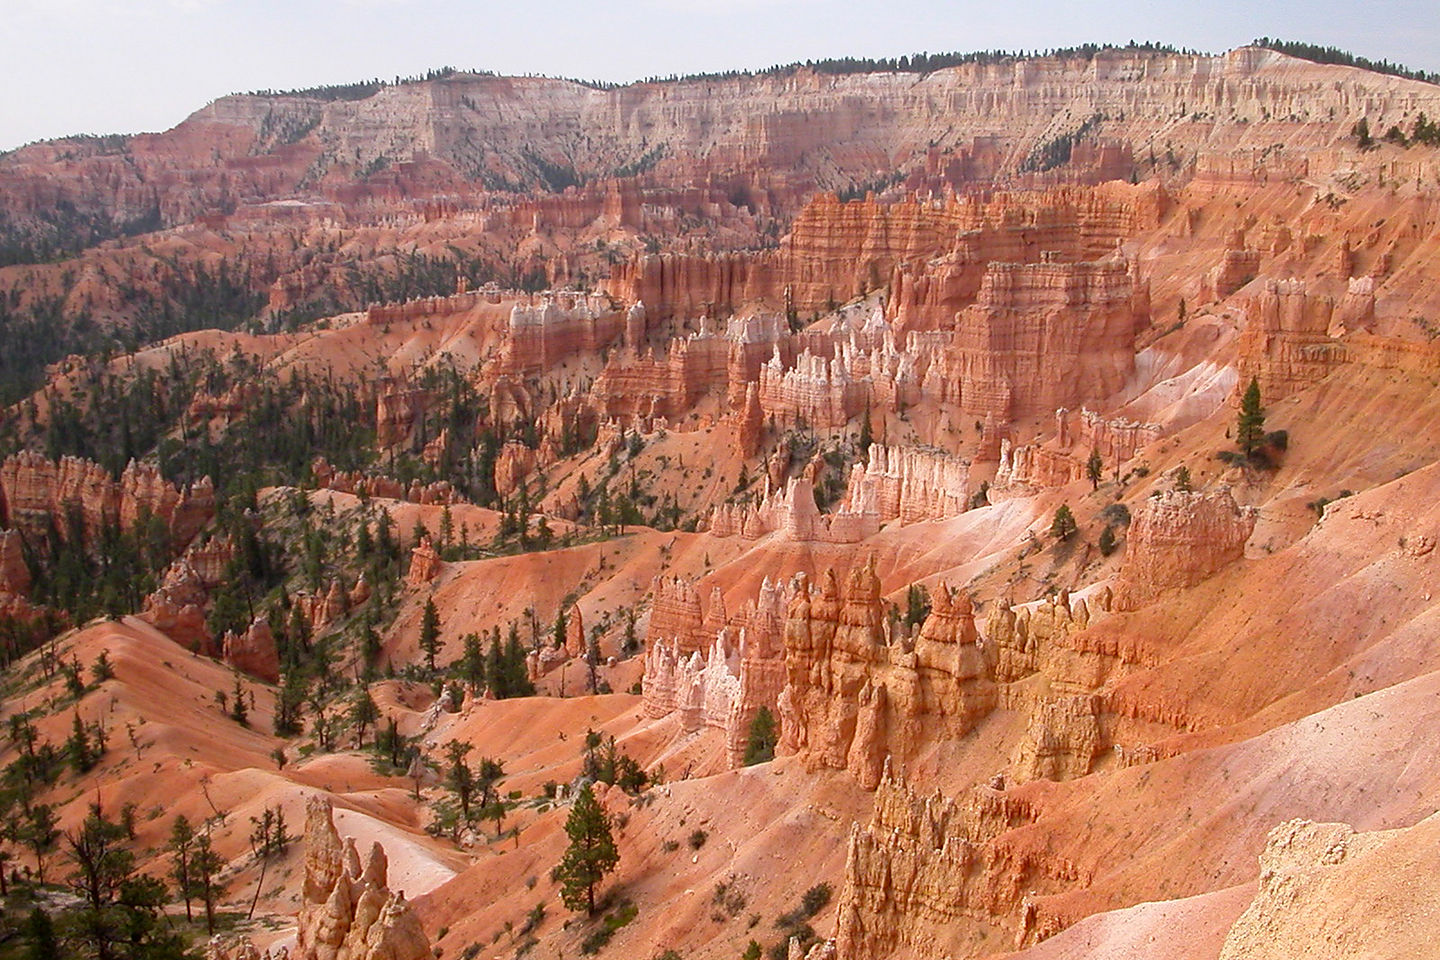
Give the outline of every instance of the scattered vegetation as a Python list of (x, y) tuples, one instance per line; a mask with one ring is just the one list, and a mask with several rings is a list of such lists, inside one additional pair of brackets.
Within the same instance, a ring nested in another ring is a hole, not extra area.
[(1334, 47), (1267, 37), (1262, 37), (1252, 41), (1253, 45), (1277, 51), (1290, 56), (1318, 63), (1348, 66), (1378, 73), (1431, 83), (1440, 83), (1440, 73), (1436, 73), (1410, 69), (1387, 60), (1375, 61)]

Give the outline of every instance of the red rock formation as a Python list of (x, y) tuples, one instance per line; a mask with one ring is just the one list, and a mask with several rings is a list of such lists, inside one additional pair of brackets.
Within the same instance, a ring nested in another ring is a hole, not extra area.
[(858, 543), (879, 531), (880, 516), (863, 501), (855, 507), (846, 506), (832, 514), (822, 514), (815, 502), (812, 479), (802, 476), (790, 479), (783, 487), (770, 490), (759, 504), (721, 504), (713, 508), (709, 521), (709, 532), (716, 537), (740, 536), (746, 539), (756, 539), (776, 533), (795, 541), (834, 543)]
[(761, 409), (783, 423), (804, 422), (816, 430), (829, 431), (842, 429), (865, 410), (870, 396), (868, 385), (856, 378), (841, 358), (828, 359), (814, 355), (807, 350), (797, 357), (793, 367), (785, 367), (778, 352), (760, 369), (759, 398)]
[(628, 314), (608, 298), (601, 296), (586, 296), (565, 292), (547, 292), (532, 296), (514, 306), (510, 313), (505, 370), (517, 375), (532, 374), (547, 370), (568, 358), (584, 353), (596, 353), (610, 346), (626, 332)]
[(381, 390), (376, 400), (376, 443), (386, 447), (409, 443), (414, 438), (416, 425), (421, 420), (432, 399), (425, 389), (411, 388), (400, 380), (388, 379), (381, 386)]
[(316, 458), (311, 465), (311, 475), (317, 488), (329, 489), (362, 497), (376, 497), (425, 504), (452, 504), (462, 501), (449, 481), (436, 481), (423, 485), (414, 480), (408, 488), (392, 477), (380, 475), (365, 475), (357, 472), (337, 471), (322, 458)]
[(727, 620), (718, 587), (699, 628), (710, 640), (705, 649), (683, 654), (678, 639), (656, 631), (653, 626), (647, 635), (645, 670), (642, 681), (646, 714), (657, 718), (677, 713), (686, 734), (708, 727), (724, 732), (728, 763), (734, 767), (743, 762), (752, 723), (762, 705), (775, 715), (784, 681), (783, 621), (792, 588), (764, 579), (758, 595), (734, 620)]
[(31, 577), (28, 565), (25, 561), (22, 538), (17, 530), (0, 530), (0, 594), (8, 594), (16, 596), (27, 596), (31, 585)]
[(955, 402), (966, 414), (1005, 421), (1044, 413), (1114, 394), (1124, 383), (1133, 367), (1135, 335), (1148, 320), (1148, 297), (1135, 287), (1128, 265), (1119, 259), (1078, 263), (1047, 262), (1036, 264), (992, 263), (986, 270), (976, 303), (958, 314), (954, 342), (944, 361), (946, 374), (939, 383), (941, 398)]
[(140, 616), (183, 647), (210, 655), (218, 655), (222, 652), (214, 645), (206, 623), (205, 608), (212, 592), (222, 581), (235, 548), (227, 536), (194, 544), (167, 569), (158, 589), (147, 598)]
[(764, 415), (759, 401), (758, 384), (749, 382), (746, 386), (744, 406), (735, 413), (734, 429), (736, 450), (743, 459), (751, 459), (761, 450), (764, 422)]
[(564, 643), (564, 650), (570, 657), (580, 657), (586, 654), (586, 644), (583, 620), (582, 614), (578, 605), (572, 604), (567, 613)]
[(1374, 281), (1369, 278), (1349, 279), (1346, 295), (1338, 303), (1331, 297), (1314, 293), (1304, 281), (1268, 281), (1263, 291), (1245, 303), (1246, 326), (1241, 335), (1238, 350), (1242, 384), (1256, 377), (1267, 404), (1320, 380), (1349, 358), (1347, 347), (1335, 338), (1343, 332), (1365, 331), (1373, 323), (1375, 302)]
[(517, 441), (510, 441), (503, 445), (496, 459), (494, 471), (494, 484), (496, 492), (501, 498), (508, 497), (518, 489), (528, 475), (533, 472), (536, 466), (536, 451)]
[(1027, 893), (1037, 888), (1075, 881), (1067, 864), (1058, 858), (1011, 844), (1005, 833), (1032, 820), (1031, 810), (1000, 791), (978, 786), (961, 799), (918, 795), (891, 773), (888, 763), (878, 782), (873, 817), (868, 825), (853, 824), (837, 913), (836, 944), (838, 955), (848, 960), (874, 960), (894, 956), (944, 956), (960, 951), (959, 935), (970, 926), (965, 920), (980, 920), (1010, 936), (1017, 947), (1028, 931)]
[(1133, 610), (1150, 602), (1166, 590), (1194, 586), (1241, 556), (1257, 519), (1255, 509), (1238, 507), (1227, 487), (1210, 492), (1165, 491), (1144, 501), (1135, 511), (1128, 535), (1125, 555), (1114, 589), (1116, 609)]
[(410, 566), (407, 575), (407, 585), (413, 589), (417, 589), (434, 580), (441, 570), (443, 564), (429, 537), (425, 536), (412, 550)]
[(995, 689), (978, 646), (969, 599), (954, 596), (942, 584), (930, 615), (914, 637), (898, 635), (884, 613), (873, 569), (869, 565), (852, 570), (842, 597), (835, 575), (827, 571), (818, 590), (798, 589), (788, 611), (785, 627), (786, 684), (780, 698), (783, 750), (803, 755), (811, 764), (849, 770), (868, 789), (878, 784), (886, 757), (909, 758), (932, 736), (961, 737), (995, 707)]
[(647, 648), (653, 646), (655, 641), (664, 640), (674, 645), (681, 656), (688, 657), (692, 654), (708, 648), (713, 639), (704, 635), (702, 606), (699, 595), (692, 582), (679, 578), (657, 577), (652, 583), (652, 603), (646, 636)]
[(276, 641), (267, 619), (257, 618), (242, 635), (226, 634), (222, 641), (222, 658), (235, 669), (271, 684), (279, 681), (279, 662)]
[(382, 846), (376, 841), (362, 867), (353, 839), (347, 838), (343, 844), (335, 828), (330, 800), (316, 794), (307, 799), (303, 898), (297, 918), (296, 945), (292, 960), (429, 960), (430, 944), (403, 892), (393, 892), (386, 886), (387, 860)]
[(1243, 231), (1236, 231), (1228, 240), (1220, 262), (1205, 279), (1202, 297), (1208, 300), (1223, 300), (1256, 278), (1259, 272), (1263, 257), (1262, 251), (1246, 249)]
[(208, 478), (182, 492), (161, 478), (154, 466), (131, 463), (117, 483), (96, 463), (68, 456), (55, 463), (34, 452), (22, 452), (7, 458), (0, 468), (0, 518), (10, 526), (23, 529), (32, 542), (44, 543), (52, 524), (65, 537), (77, 533), (69, 528), (72, 514), (79, 518), (81, 536), (93, 541), (106, 525), (115, 524), (128, 532), (144, 514), (155, 516), (167, 525), (177, 546), (189, 542), (214, 513), (214, 490)]

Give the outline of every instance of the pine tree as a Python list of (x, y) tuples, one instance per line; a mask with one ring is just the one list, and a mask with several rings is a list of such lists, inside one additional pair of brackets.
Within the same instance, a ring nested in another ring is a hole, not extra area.
[(931, 610), (931, 603), (927, 588), (922, 584), (911, 584), (907, 590), (906, 611), (903, 621), (909, 627), (916, 627), (924, 623)]
[(39, 883), (43, 886), (45, 882), (46, 857), (55, 849), (61, 836), (58, 826), (58, 820), (52, 806), (47, 804), (36, 804), (31, 806), (21, 827), (21, 839), (31, 850), (35, 858)]
[(777, 726), (773, 715), (768, 708), (762, 705), (757, 712), (749, 730), (744, 760), (746, 766), (773, 760), (778, 734)]
[(29, 945), (29, 952), (25, 955), (28, 960), (61, 960), (62, 955), (53, 921), (46, 911), (37, 906), (30, 912), (26, 924), (26, 939)]
[(105, 819), (97, 806), (92, 811), (78, 831), (66, 835), (67, 852), (76, 869), (69, 879), (69, 885), (80, 901), (77, 920), (81, 939), (89, 943), (97, 957), (104, 958), (117, 956), (117, 944), (124, 937), (123, 924), (114, 907), (122, 884), (128, 880), (134, 868), (134, 855), (122, 846), (123, 828)]
[(470, 808), (477, 786), (475, 772), (464, 760), (474, 745), (451, 739), (445, 746), (445, 753), (448, 763), (445, 773), (445, 785), (455, 796), (460, 806), (463, 822), (470, 822)]
[(378, 707), (366, 687), (360, 686), (352, 700), (349, 719), (351, 723), (356, 729), (356, 741), (358, 746), (363, 748), (365, 732), (367, 728), (378, 720), (379, 716)]
[(535, 689), (529, 678), (525, 652), (520, 642), (517, 628), (513, 625), (505, 646), (502, 669), (504, 676), (504, 688), (508, 697), (521, 697), (534, 695)]
[(96, 758), (91, 748), (89, 735), (77, 711), (72, 717), (72, 732), (65, 745), (66, 754), (73, 769), (78, 773), (88, 772), (95, 764)]
[(1055, 513), (1050, 530), (1050, 535), (1058, 540), (1065, 540), (1078, 531), (1078, 525), (1068, 504), (1062, 504)]
[(491, 639), (485, 661), (485, 677), (495, 698), (502, 699), (508, 696), (509, 692), (505, 687), (506, 679), (504, 665), (504, 658), (497, 629)]
[(554, 648), (562, 648), (565, 643), (568, 626), (568, 622), (563, 605), (557, 611), (552, 634), (552, 644)]
[(308, 685), (302, 672), (297, 668), (292, 668), (286, 672), (276, 700), (274, 723), (274, 731), (277, 736), (288, 737), (300, 733), (302, 728), (301, 715), (304, 703), (308, 694)]
[(238, 673), (235, 678), (235, 685), (231, 713), (232, 719), (243, 727), (248, 727), (248, 711), (245, 694)]
[(191, 905), (194, 889), (190, 871), (190, 857), (195, 835), (187, 818), (183, 814), (177, 815), (172, 825), (172, 829), (168, 846), (175, 859), (171, 872), (171, 878), (175, 881), (177, 894), (184, 900), (187, 921), (193, 920)]
[(473, 694), (479, 694), (484, 685), (485, 675), (485, 658), (479, 635), (473, 632), (462, 636), (463, 653), (458, 665), (459, 677)]
[(1251, 456), (1262, 445), (1265, 418), (1258, 381), (1253, 377), (1242, 398), (1237, 421), (1236, 444), (1245, 456)]
[(217, 881), (217, 874), (223, 869), (225, 862), (221, 856), (213, 850), (208, 832), (196, 836), (189, 866), (191, 878), (197, 898), (204, 904), (206, 916), (207, 934), (214, 936), (214, 910), (218, 897), (222, 891)]
[(1374, 141), (1368, 125), (1368, 118), (1362, 117), (1352, 128), (1352, 135), (1356, 137), (1358, 147), (1362, 150), (1368, 150), (1374, 147)]
[(436, 669), (436, 655), (443, 644), (439, 637), (440, 629), (440, 618), (432, 597), (427, 600), (423, 613), (419, 643), (420, 649), (424, 654), (428, 670), (433, 674)]
[(1103, 460), (1098, 448), (1092, 450), (1086, 462), (1086, 475), (1092, 484), (1092, 491), (1096, 490), (1103, 474)]
[(562, 899), (566, 907), (574, 911), (593, 914), (595, 910), (595, 889), (602, 879), (617, 866), (619, 855), (612, 834), (610, 818), (594, 796), (591, 786), (586, 784), (577, 796), (566, 822), (565, 829), (570, 842), (554, 874), (562, 886)]

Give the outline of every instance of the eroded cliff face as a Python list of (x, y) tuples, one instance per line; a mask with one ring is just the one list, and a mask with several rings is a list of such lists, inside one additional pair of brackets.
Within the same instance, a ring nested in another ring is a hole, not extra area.
[(374, 843), (363, 865), (352, 838), (342, 842), (334, 825), (331, 803), (320, 795), (307, 800), (303, 897), (297, 919), (296, 946), (292, 960), (422, 960), (431, 956), (429, 942), (403, 892), (392, 892), (386, 885), (387, 859), (381, 844)]
[(933, 739), (963, 736), (996, 705), (996, 690), (979, 648), (970, 600), (941, 585), (931, 613), (913, 636), (905, 635), (885, 611), (872, 566), (857, 566), (846, 579), (843, 592), (834, 571), (827, 571), (816, 588), (802, 580), (787, 612), (785, 627), (785, 687), (779, 701), (783, 752), (801, 754), (812, 764), (850, 770), (861, 784), (872, 789), (879, 781), (887, 756), (906, 761)]
[[(10, 456), (0, 466), (0, 514), (6, 526), (21, 529), (32, 544), (44, 544), (52, 527), (63, 537), (80, 536), (93, 543), (107, 525), (129, 532), (144, 515), (153, 517), (166, 524), (176, 546), (188, 544), (214, 513), (214, 489), (208, 478), (183, 491), (166, 482), (153, 464), (131, 462), (117, 482), (98, 464), (70, 456), (54, 462), (34, 452), (24, 452)], [(72, 518), (79, 520), (79, 529), (72, 527)]]
[(1255, 526), (1256, 511), (1238, 506), (1227, 488), (1204, 492), (1166, 491), (1147, 499), (1134, 513), (1126, 553), (1114, 590), (1117, 610), (1133, 610), (1160, 596), (1165, 590), (1192, 586), (1243, 555), (1245, 544)]
[[(1248, 171), (1254, 161), (1246, 147), (1278, 140), (1324, 146), (1345, 135), (1364, 109), (1376, 130), (1418, 108), (1438, 116), (1437, 96), (1411, 81), (1318, 67), (1265, 50), (1247, 48), (1214, 57), (1114, 50), (1086, 59), (1034, 59), (969, 65), (922, 74), (822, 75), (803, 70), (767, 76), (641, 84), (603, 91), (560, 80), (455, 75), (429, 82), (385, 87), (366, 99), (323, 102), (301, 96), (220, 98), (168, 133), (35, 144), (15, 152), (0, 165), (6, 219), (16, 225), (41, 216), (58, 198), (111, 226), (152, 220), (165, 227), (221, 212), (231, 215), (298, 190), (311, 168), (323, 171), (315, 199), (341, 203), (403, 199), (423, 183), (436, 198), (431, 208), (465, 201), (484, 191), (477, 181), (542, 185), (533, 157), (569, 166), (583, 179), (601, 181), (648, 156), (649, 177), (670, 208), (720, 201), (693, 189), (706, 173), (764, 211), (781, 206), (806, 184), (834, 187), (865, 180), (903, 144), (916, 184), (962, 186), (1016, 170), (1037, 144), (1078, 127), (1084, 118), (1100, 115), (1099, 144), (1085, 143), (1074, 158), (1083, 177), (1115, 179), (1162, 127), (1173, 148), (1193, 148)], [(584, 197), (588, 215), (638, 222), (644, 206), (631, 192), (601, 182)], [(520, 215), (563, 226), (567, 220), (564, 204), (535, 204)], [(577, 144), (569, 134), (576, 128), (592, 132)], [(1053, 118), (1073, 117), (1067, 130)], [(1302, 119), (1302, 135), (1288, 121)]]
[(1026, 804), (990, 787), (978, 786), (959, 799), (918, 793), (885, 765), (877, 785), (874, 815), (868, 825), (852, 825), (836, 929), (837, 954), (843, 958), (924, 957), (974, 951), (985, 941), (982, 935), (1000, 934), (995, 947), (1019, 946), (1033, 920), (1025, 899), (1037, 888), (1076, 880), (1074, 867), (1038, 851), (1027, 851), (1002, 836), (1032, 820), (1033, 814)]

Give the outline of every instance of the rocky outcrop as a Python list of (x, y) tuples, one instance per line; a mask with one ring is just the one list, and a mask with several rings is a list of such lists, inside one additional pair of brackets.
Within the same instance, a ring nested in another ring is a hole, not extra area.
[(206, 942), (204, 956), (205, 960), (289, 960), (290, 956), (288, 947), (282, 945), (271, 949), (261, 950), (247, 936), (236, 934), (215, 934)]
[(234, 545), (228, 537), (214, 537), (202, 543), (195, 543), (167, 569), (158, 589), (146, 598), (141, 617), (185, 648), (217, 656), (221, 651), (214, 646), (206, 621), (205, 610), (213, 591), (222, 583), (229, 563), (234, 554)]
[[(723, 731), (728, 761), (734, 767), (743, 761), (750, 728), (761, 706), (776, 714), (784, 676), (783, 622), (793, 586), (764, 579), (758, 595), (733, 618), (728, 618), (718, 588), (701, 619), (693, 621), (686, 607), (681, 616), (666, 616), (658, 630), (653, 612), (646, 643), (645, 666), (642, 684), (646, 714), (655, 718), (678, 714), (684, 733), (710, 728)], [(668, 634), (663, 627), (670, 622), (692, 637), (695, 631), (710, 639), (705, 649), (683, 654), (681, 637)], [(696, 594), (690, 586), (685, 595)]]
[(513, 306), (510, 314), (505, 369), (512, 374), (523, 376), (545, 371), (571, 357), (584, 353), (594, 354), (616, 342), (626, 332), (628, 312), (607, 297), (550, 291), (529, 297)]
[(429, 505), (455, 504), (462, 501), (450, 482), (443, 480), (422, 484), (417, 480), (407, 486), (392, 477), (381, 475), (368, 475), (357, 472), (336, 470), (323, 458), (316, 458), (311, 465), (311, 478), (317, 488), (327, 489), (362, 497), (376, 497)]
[[(1062, 647), (1070, 636), (1087, 628), (1091, 619), (1090, 607), (1085, 600), (1071, 597), (1067, 590), (1019, 607), (1003, 599), (992, 606), (984, 624), (985, 654), (990, 671), (999, 683), (1013, 683), (1040, 672), (1057, 648)], [(1103, 588), (1091, 597), (1099, 610), (1107, 611), (1113, 606), (1110, 588)]]
[(764, 425), (764, 412), (759, 401), (758, 384), (753, 382), (746, 385), (745, 402), (734, 416), (734, 433), (737, 453), (744, 459), (749, 459), (755, 456), (761, 449)]
[(877, 785), (887, 755), (904, 761), (934, 739), (963, 736), (996, 706), (996, 690), (978, 645), (970, 600), (940, 585), (930, 615), (911, 637), (886, 616), (872, 565), (853, 568), (842, 591), (834, 571), (828, 571), (814, 589), (801, 579), (788, 609), (785, 624), (785, 686), (779, 699), (783, 752), (803, 755), (810, 764), (848, 770), (868, 789)]
[(153, 516), (165, 524), (176, 547), (189, 543), (215, 512), (214, 487), (207, 478), (182, 491), (163, 479), (155, 466), (131, 461), (117, 482), (98, 463), (67, 456), (56, 462), (29, 451), (9, 456), (0, 467), (0, 523), (22, 530), (32, 543), (44, 543), (52, 526), (64, 537), (81, 536), (88, 542), (96, 541), (105, 526), (117, 526), (124, 531), (132, 530), (143, 517)]
[(1038, 888), (1078, 879), (1064, 861), (1009, 844), (1004, 832), (1028, 823), (1034, 816), (1028, 807), (999, 790), (978, 786), (960, 799), (914, 793), (886, 764), (878, 782), (873, 816), (868, 825), (852, 824), (837, 913), (836, 952), (846, 960), (874, 960), (895, 956), (947, 956), (961, 954), (964, 932), (973, 920), (999, 929), (1017, 945), (1027, 933), (1026, 895)]
[(407, 586), (413, 589), (418, 589), (433, 581), (443, 567), (443, 563), (429, 536), (423, 536), (412, 550), (410, 564), (406, 580)]
[(1095, 411), (1082, 407), (1077, 413), (1064, 408), (1055, 411), (1055, 436), (1046, 442), (1016, 445), (1006, 440), (1001, 443), (1000, 463), (991, 490), (998, 496), (1022, 495), (1035, 489), (1062, 486), (1086, 477), (1089, 457), (1094, 453), (1100, 454), (1103, 476), (1112, 473), (1135, 456), (1142, 448), (1163, 436), (1164, 428), (1159, 424), (1134, 421), (1123, 417), (1107, 418)]
[(1042, 700), (1030, 714), (1027, 729), (1013, 766), (1014, 773), (1022, 781), (1039, 779), (1066, 780), (1088, 774), (1102, 747), (1101, 716), (1101, 701), (1098, 697), (1083, 695)]
[(771, 489), (768, 477), (766, 494), (758, 504), (721, 504), (713, 508), (709, 522), (709, 532), (716, 537), (739, 536), (746, 539), (757, 539), (776, 533), (796, 542), (858, 543), (879, 531), (880, 514), (863, 498), (854, 506), (844, 505), (834, 513), (824, 515), (815, 502), (813, 484), (809, 478), (802, 476), (788, 480), (784, 486)]
[(830, 431), (842, 429), (865, 410), (870, 393), (868, 385), (853, 374), (848, 364), (840, 357), (827, 358), (810, 353), (807, 347), (796, 359), (793, 366), (787, 367), (782, 361), (778, 351), (760, 371), (759, 402), (762, 410), (785, 423), (805, 423), (817, 430)]
[(239, 671), (272, 684), (279, 681), (279, 659), (276, 641), (266, 618), (257, 618), (243, 634), (227, 633), (222, 640), (222, 657), (224, 661)]
[(1125, 556), (1114, 587), (1115, 605), (1118, 610), (1133, 610), (1150, 602), (1166, 590), (1194, 586), (1241, 556), (1258, 516), (1253, 508), (1239, 508), (1227, 487), (1208, 492), (1163, 491), (1143, 502), (1136, 510), (1129, 530)]
[(688, 658), (692, 654), (709, 648), (713, 637), (706, 637), (703, 627), (704, 618), (700, 596), (692, 581), (677, 577), (657, 577), (652, 583), (651, 595), (652, 602), (647, 633), (647, 646), (660, 639), (670, 643), (678, 655)]
[(29, 567), (25, 560), (22, 537), (17, 530), (0, 530), (0, 594), (9, 594), (17, 596), (24, 596), (28, 595), (32, 580)]
[(945, 356), (943, 376), (930, 373), (926, 388), (938, 390), (939, 398), (955, 402), (966, 414), (1005, 421), (1041, 414), (1110, 396), (1122, 386), (1133, 368), (1136, 334), (1148, 321), (1148, 291), (1134, 280), (1130, 265), (1120, 258), (1084, 262), (992, 263), (986, 269), (976, 301), (957, 315), (954, 339)]
[(411, 387), (402, 380), (391, 378), (382, 383), (376, 399), (376, 443), (383, 447), (412, 444), (420, 439), (418, 427), (423, 424), (425, 413), (433, 399), (427, 389)]
[(579, 657), (585, 655), (586, 651), (585, 631), (582, 613), (578, 605), (572, 604), (567, 612), (565, 627), (565, 633), (563, 649), (570, 657)]
[(429, 960), (430, 944), (403, 892), (392, 892), (386, 885), (387, 861), (382, 845), (374, 843), (363, 865), (352, 838), (342, 843), (334, 824), (332, 806), (327, 798), (316, 795), (307, 798), (303, 896), (297, 920), (296, 943), (293, 960)]
[(1259, 860), (1259, 884), (1255, 898), (1230, 929), (1220, 953), (1220, 960), (1279, 960), (1303, 955), (1321, 960), (1362, 957), (1384, 960), (1426, 956), (1433, 952), (1433, 929), (1425, 919), (1432, 901), (1427, 890), (1437, 862), (1435, 841), (1440, 825), (1434, 816), (1410, 828), (1360, 834), (1347, 824), (1291, 820), (1272, 829)]
[(1375, 308), (1375, 285), (1372, 277), (1348, 279), (1345, 293), (1338, 301), (1300, 280), (1268, 281), (1261, 292), (1244, 303), (1246, 323), (1238, 344), (1239, 366), (1242, 384), (1257, 378), (1265, 402), (1270, 403), (1324, 378), (1349, 358), (1349, 350), (1338, 338), (1346, 332), (1364, 332), (1373, 325)]
[(948, 519), (966, 511), (969, 499), (969, 462), (941, 451), (902, 447), (890, 447), (876, 443), (869, 448), (866, 464), (852, 467), (846, 493), (839, 513), (875, 513), (882, 524), (897, 519), (903, 523)]
[(526, 477), (536, 469), (536, 451), (517, 441), (509, 441), (502, 446), (496, 459), (494, 470), (494, 485), (497, 495), (503, 498), (508, 497), (520, 487)]

